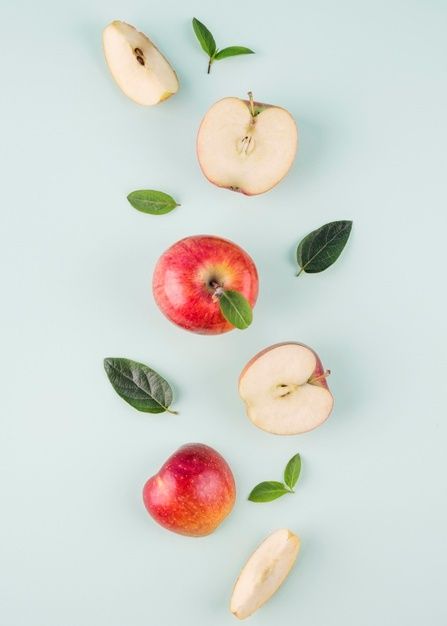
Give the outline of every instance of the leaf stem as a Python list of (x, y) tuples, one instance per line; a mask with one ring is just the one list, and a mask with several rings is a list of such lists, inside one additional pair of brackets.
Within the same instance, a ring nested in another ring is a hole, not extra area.
[(166, 408), (166, 412), (167, 412), (172, 415), (177, 415), (179, 414), (178, 411), (172, 410), (174, 409)]
[(296, 273), (296, 277), (298, 277), (303, 273), (304, 269), (304, 267), (303, 267), (299, 270), (300, 271)]
[(213, 62), (213, 57), (210, 56), (207, 70), (207, 74), (210, 74), (211, 68), (211, 66)]

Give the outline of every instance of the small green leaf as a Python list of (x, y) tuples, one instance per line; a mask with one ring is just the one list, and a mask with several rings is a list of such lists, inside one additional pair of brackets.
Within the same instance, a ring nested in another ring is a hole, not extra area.
[(219, 297), (220, 309), (225, 319), (238, 329), (246, 329), (251, 324), (253, 317), (251, 306), (245, 297), (240, 292), (228, 290), (229, 291), (222, 291)]
[(307, 235), (299, 244), (297, 250), (297, 260), (301, 269), (298, 274), (302, 272), (311, 273), (317, 273), (323, 271), (329, 267), (338, 259), (348, 240), (352, 226), (352, 221), (345, 220), (331, 222), (325, 225)]
[(104, 367), (110, 382), (118, 395), (137, 410), (150, 413), (161, 413), (166, 411), (175, 414), (176, 412), (169, 409), (173, 396), (171, 388), (167, 381), (146, 365), (126, 358), (105, 358)]
[(275, 481), (266, 481), (260, 483), (253, 488), (248, 497), (248, 500), (255, 502), (269, 502), (274, 500), (290, 492), (283, 483)]
[(219, 50), (214, 56), (214, 60), (219, 60), (230, 57), (239, 55), (250, 54), (254, 54), (254, 51), (246, 47), (240, 46), (232, 46)]
[(127, 197), (130, 204), (139, 211), (150, 214), (159, 215), (168, 213), (178, 206), (180, 206), (171, 196), (163, 192), (152, 190), (137, 190), (130, 193)]
[(295, 486), (299, 478), (301, 469), (301, 459), (300, 454), (295, 454), (289, 461), (286, 466), (284, 473), (284, 482), (292, 491)]
[(205, 25), (195, 18), (193, 18), (192, 23), (194, 31), (199, 42), (203, 50), (209, 57), (213, 57), (216, 51), (216, 44), (213, 36)]

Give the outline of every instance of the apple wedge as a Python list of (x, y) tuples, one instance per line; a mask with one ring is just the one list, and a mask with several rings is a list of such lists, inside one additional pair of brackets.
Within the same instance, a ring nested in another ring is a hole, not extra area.
[(269, 190), (281, 181), (290, 169), (296, 154), (298, 137), (295, 121), (288, 111), (276, 106), (254, 102), (250, 92), (248, 101), (233, 97), (224, 98), (213, 105), (206, 114), (199, 129), (197, 141), (197, 153), (200, 166), (206, 178), (215, 185), (248, 195), (260, 194)]
[(286, 578), (294, 564), (300, 547), (300, 538), (288, 529), (279, 529), (266, 538), (251, 556), (243, 568), (236, 582), (230, 602), (230, 611), (239, 619), (245, 619), (251, 615), (266, 602), (271, 598)]
[(239, 380), (239, 393), (246, 406), (247, 417), (258, 427), (273, 434), (288, 435), (304, 433), (317, 427), (327, 419), (333, 407), (333, 397), (328, 387), (326, 378), (330, 372), (325, 371), (320, 360), (314, 351), (306, 346), (296, 343), (280, 343), (264, 349), (250, 360), (241, 373)]
[(103, 30), (103, 48), (108, 66), (117, 84), (126, 95), (140, 105), (154, 105), (168, 98), (177, 92), (179, 85), (176, 74), (166, 59), (146, 35), (136, 30), (133, 26), (121, 21), (113, 21)]

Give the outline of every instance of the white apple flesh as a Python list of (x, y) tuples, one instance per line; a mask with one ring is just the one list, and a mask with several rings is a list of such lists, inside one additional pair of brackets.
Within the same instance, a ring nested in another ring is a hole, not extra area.
[(296, 343), (285, 343), (274, 345), (258, 353), (245, 367), (240, 376), (239, 383), (239, 393), (246, 406), (247, 417), (258, 427), (273, 434), (288, 435), (304, 433), (317, 427), (327, 419), (333, 407), (333, 397), (328, 387), (326, 378), (330, 371), (324, 371), (320, 360), (314, 351), (306, 346)]
[(250, 616), (260, 607), (271, 598), (286, 578), (294, 564), (300, 547), (300, 538), (288, 529), (280, 529), (269, 535), (251, 556), (243, 568), (234, 587), (230, 605), (231, 612), (239, 619), (244, 619)]
[(113, 21), (103, 30), (103, 47), (107, 63), (114, 79), (125, 94), (140, 105), (154, 105), (168, 98), (177, 92), (179, 86), (176, 74), (166, 59), (146, 35), (136, 30), (133, 26), (121, 21)]
[(280, 107), (253, 102), (250, 95), (249, 101), (233, 97), (224, 98), (213, 105), (206, 114), (199, 129), (197, 141), (197, 153), (200, 166), (207, 179), (216, 185), (248, 195), (254, 195), (266, 192), (283, 179), (291, 167), (296, 154), (298, 137), (295, 121), (289, 112)]

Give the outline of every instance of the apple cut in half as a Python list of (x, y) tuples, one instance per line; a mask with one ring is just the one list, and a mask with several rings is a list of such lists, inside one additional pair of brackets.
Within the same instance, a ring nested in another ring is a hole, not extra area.
[(133, 26), (121, 21), (113, 21), (103, 30), (103, 47), (107, 63), (114, 79), (123, 92), (130, 98), (140, 105), (154, 105), (168, 98), (177, 92), (179, 85), (176, 74), (166, 59), (146, 35), (136, 30)]
[(288, 529), (279, 529), (266, 538), (251, 556), (243, 568), (236, 582), (231, 599), (230, 610), (238, 619), (245, 619), (251, 615), (266, 602), (271, 598), (286, 578), (294, 564), (300, 547), (300, 538)]
[(199, 129), (197, 141), (197, 153), (200, 166), (207, 179), (215, 185), (248, 195), (261, 194), (271, 189), (285, 177), (293, 162), (296, 154), (298, 137), (295, 121), (288, 111), (276, 106), (254, 102), (249, 92), (250, 101), (232, 97), (224, 98), (213, 105), (206, 114)]
[(328, 387), (326, 379), (330, 372), (324, 369), (320, 360), (314, 351), (306, 346), (296, 343), (280, 343), (264, 349), (251, 359), (242, 371), (239, 381), (239, 393), (246, 406), (247, 417), (258, 427), (273, 434), (288, 435), (304, 433), (317, 427), (327, 419), (333, 407), (333, 397)]

